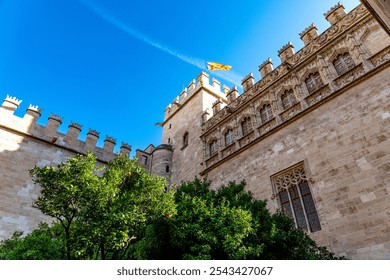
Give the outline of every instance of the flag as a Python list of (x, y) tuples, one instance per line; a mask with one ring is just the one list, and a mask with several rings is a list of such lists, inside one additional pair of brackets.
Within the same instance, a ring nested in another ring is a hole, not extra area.
[(214, 62), (207, 62), (207, 69), (212, 71), (215, 70), (224, 70), (228, 71), (233, 67), (231, 66), (222, 64)]

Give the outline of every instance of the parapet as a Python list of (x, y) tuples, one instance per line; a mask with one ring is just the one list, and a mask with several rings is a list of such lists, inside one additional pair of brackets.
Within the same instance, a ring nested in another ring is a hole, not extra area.
[(287, 60), (288, 59), (294, 55), (294, 48), (291, 42), (289, 42), (281, 48), (278, 52), (278, 56), (280, 57), (282, 63), (286, 62)]
[(324, 15), (327, 21), (332, 25), (336, 23), (342, 19), (346, 14), (344, 6), (339, 2), (336, 5), (331, 8), (328, 12), (324, 13)]
[[(115, 157), (114, 151), (116, 140), (112, 137), (107, 135), (102, 148), (96, 146), (100, 133), (92, 129), (89, 130), (86, 140), (84, 141), (78, 139), (79, 135), (82, 130), (82, 125), (75, 122), (70, 123), (66, 134), (57, 131), (63, 121), (62, 117), (55, 114), (51, 114), (45, 127), (36, 123), (41, 114), (41, 109), (30, 104), (25, 114), (22, 118), (14, 115), (15, 110), (17, 109), (22, 101), (14, 97), (6, 96), (0, 108), (0, 128), (4, 128), (22, 135), (42, 141), (60, 148), (76, 153), (85, 154), (89, 151), (93, 152), (98, 159), (103, 162), (107, 162)], [(125, 154), (130, 154), (131, 150), (131, 146), (122, 142), (121, 151)]]
[[(260, 85), (266, 84), (272, 80), (281, 73), (285, 73), (285, 70), (289, 70), (291, 69), (299, 63), (306, 57), (316, 49), (306, 45), (308, 45), (313, 42), (313, 44), (321, 44), (328, 41), (324, 39), (333, 36), (335, 29), (329, 28), (323, 34), (319, 35), (316, 25), (312, 23), (299, 34), (300, 38), (304, 43), (304, 47), (296, 53), (295, 53), (293, 44), (290, 41), (277, 52), (282, 64), (277, 67), (278, 71), (274, 71), (272, 59), (270, 57), (259, 66), (259, 70), (261, 77), (261, 81), (254, 84), (254, 88), (258, 89)], [(346, 17), (346, 13), (343, 5), (340, 2), (334, 6), (327, 12), (324, 15), (331, 25), (339, 24), (345, 26), (346, 25), (350, 25), (351, 19), (363, 17), (365, 15), (361, 13), (361, 5), (350, 12), (355, 16)], [(251, 79), (248, 83), (248, 76), (241, 81), (245, 92), (251, 87)], [(274, 75), (268, 75), (272, 72), (275, 72)], [(269, 78), (264, 79), (267, 75)], [(343, 25), (342, 21), (346, 21)]]
[(26, 113), (23, 118), (32, 125), (36, 123), (37, 119), (41, 116), (41, 109), (38, 108), (38, 106), (34, 106), (30, 104), (28, 110), (27, 108)]
[(263, 78), (268, 74), (273, 71), (273, 65), (272, 60), (273, 59), (269, 58), (267, 60), (262, 63), (259, 67), (259, 70), (262, 78)]
[(224, 108), (216, 115), (210, 116), (211, 111), (204, 111), (202, 117), (204, 125), (204, 130), (209, 128), (230, 113), (234, 111), (235, 106), (242, 106), (240, 104), (245, 104), (242, 101), (253, 95), (261, 94), (266, 89), (275, 90), (271, 87), (276, 84), (276, 82), (284, 77), (287, 79), (295, 79), (298, 72), (303, 68), (302, 66), (311, 59), (316, 59), (319, 51), (336, 42), (339, 37), (343, 36), (347, 30), (354, 30), (358, 28), (358, 23), (368, 16), (369, 14), (362, 4), (358, 6), (346, 16), (343, 5), (339, 3), (330, 9), (325, 15), (327, 19), (333, 26), (324, 31), (320, 36), (314, 23), (310, 24), (304, 31), (299, 34), (305, 45), (295, 54), (293, 43), (289, 42), (278, 51), (278, 55), (281, 60), (281, 64), (274, 69), (272, 59), (268, 57), (259, 67), (261, 79), (255, 83), (252, 73), (246, 76), (242, 81), (244, 93), (238, 97), (236, 89), (230, 92), (227, 88), (223, 90), (228, 100), (229, 105)]
[(23, 100), (19, 100), (15, 97), (14, 97), (7, 95), (7, 96), (4, 100), (2, 104), (2, 108), (6, 110), (5, 111), (11, 114), (17, 109), (22, 101)]
[[(251, 73), (246, 76), (246, 77), (242, 79), (242, 84), (244, 92), (251, 88), (254, 84), (254, 78), (253, 73)], [(229, 103), (231, 102), (230, 100)]]
[(235, 86), (227, 92), (226, 95), (228, 99), (228, 103), (230, 103), (234, 101), (239, 95), (238, 94), (237, 86)]
[(120, 148), (120, 154), (127, 155), (129, 155), (131, 151), (131, 147), (132, 149), (131, 145), (130, 145), (126, 143), (122, 142), (122, 144)]
[(210, 76), (205, 72), (202, 71), (197, 77), (197, 78), (191, 81), (188, 86), (183, 89), (177, 97), (166, 107), (164, 116), (164, 120), (166, 120), (176, 112), (181, 107), (186, 104), (187, 101), (193, 96), (202, 88), (215, 95), (216, 98), (220, 99), (224, 102), (228, 102), (225, 96), (225, 90), (226, 86), (222, 84), (223, 92), (221, 90), (221, 82), (214, 78), (210, 80)]
[(223, 104), (221, 99), (217, 99), (216, 101), (212, 103), (213, 116), (214, 115), (215, 115), (221, 110), (222, 106), (222, 104)]
[(314, 23), (313, 23), (307, 27), (304, 31), (299, 34), (301, 39), (304, 43), (306, 45), (308, 44), (316, 38), (318, 37), (318, 30)]

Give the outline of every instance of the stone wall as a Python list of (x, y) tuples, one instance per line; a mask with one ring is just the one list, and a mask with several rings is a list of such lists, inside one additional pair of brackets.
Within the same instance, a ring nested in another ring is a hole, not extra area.
[[(216, 111), (215, 102), (208, 108), (209, 115), (203, 118), (200, 134), (198, 124), (194, 122), (189, 126), (196, 139), (200, 137), (203, 147), (203, 158), (199, 172), (198, 160), (194, 160), (193, 155), (200, 149), (198, 140), (188, 156), (175, 147), (173, 155), (172, 183), (178, 183), (182, 180), (192, 180), (195, 175), (208, 176), (215, 188), (230, 181), (247, 181), (247, 187), (257, 198), (266, 199), (271, 212), (283, 209), (279, 178), (285, 176), (289, 191), (298, 185), (297, 180), (308, 184), (314, 203), (305, 202), (299, 193), (302, 212), (294, 215), (297, 226), (299, 216), (309, 222), (307, 208), (312, 207), (318, 215), (319, 225), (314, 231), (311, 226), (302, 227), (321, 245), (328, 246), (330, 250), (353, 259), (390, 259), (390, 242), (388, 238), (390, 230), (390, 119), (390, 38), (362, 4), (346, 14), (340, 2), (324, 14), (331, 26), (320, 35), (313, 23), (300, 34), (305, 46), (295, 53), (290, 42), (278, 52), (282, 63), (274, 69), (270, 58), (260, 66), (261, 79), (254, 84), (252, 73), (242, 80), (244, 91), (241, 95), (225, 93), (229, 101)], [(187, 123), (194, 120), (201, 104), (211, 103), (204, 98), (193, 99), (191, 106), (175, 108), (176, 112), (165, 119), (175, 125), (169, 130), (164, 124), (163, 141), (172, 136), (176, 141), (188, 128)], [(288, 93), (293, 97), (290, 105), (286, 107), (281, 97)], [(298, 166), (302, 173), (291, 176), (290, 169)], [(227, 132), (233, 132), (234, 142), (226, 141)]]
[(248, 189), (258, 198), (267, 199), (270, 210), (275, 211), (280, 208), (276, 193), (271, 181), (271, 176), (303, 160), (310, 182), (310, 186), (315, 202), (321, 224), (322, 230), (311, 234), (316, 241), (337, 253), (356, 259), (377, 259), (390, 258), (390, 242), (388, 238), (390, 229), (390, 105), (388, 101), (390, 97), (390, 69), (387, 68), (364, 82), (352, 88), (313, 111), (289, 124), (280, 130), (224, 162), (206, 174), (213, 181), (215, 186), (235, 180), (246, 180)]
[[(29, 170), (36, 166), (57, 165), (78, 154), (86, 154), (88, 150), (94, 153), (99, 162), (103, 164), (115, 157), (113, 151), (116, 140), (107, 136), (103, 147), (97, 147), (96, 142), (99, 136), (98, 132), (90, 130), (85, 141), (77, 139), (82, 127), (78, 124), (70, 123), (67, 135), (56, 131), (62, 122), (62, 117), (51, 115), (46, 126), (42, 126), (36, 123), (37, 119), (40, 115), (38, 107), (30, 105), (24, 117), (17, 117), (14, 113), (21, 101), (13, 97), (7, 96), (0, 108), (0, 222), (0, 239), (8, 238), (16, 231), (31, 232), (42, 221), (50, 222), (49, 218), (45, 216), (37, 209), (32, 207), (33, 201), (38, 197), (39, 188), (34, 185), (29, 175)], [(130, 146), (122, 142), (121, 153), (130, 154)]]

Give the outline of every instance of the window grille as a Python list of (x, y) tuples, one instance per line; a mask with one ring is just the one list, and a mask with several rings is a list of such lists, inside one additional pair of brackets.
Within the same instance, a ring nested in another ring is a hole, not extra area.
[(356, 66), (352, 58), (349, 53), (345, 53), (343, 54), (339, 54), (335, 60), (334, 59), (333, 64), (339, 76), (345, 73)]
[(210, 144), (210, 156), (212, 156), (217, 153), (218, 149), (217, 144), (217, 140), (213, 140)]
[(271, 109), (271, 105), (269, 104), (265, 104), (260, 110), (260, 114), (262, 122), (262, 123), (266, 123), (268, 121), (273, 118), (272, 110)]
[(247, 135), (250, 131), (251, 126), (250, 123), (250, 119), (249, 117), (245, 117), (243, 121), (241, 122), (242, 134), (243, 136)]
[(323, 86), (323, 83), (319, 73), (317, 72), (309, 75), (305, 82), (309, 93), (313, 93), (319, 89)]
[(272, 179), (280, 200), (282, 211), (285, 214), (291, 217), (294, 221), (297, 227), (311, 232), (321, 230), (320, 224), (315, 205), (312, 196), (303, 164), (292, 168), (279, 175), (275, 175)]
[(282, 93), (281, 99), (284, 111), (285, 110), (286, 110), (294, 105), (296, 101), (295, 98), (294, 94), (292, 89), (285, 91), (283, 95)]
[(225, 146), (228, 146), (234, 142), (234, 134), (232, 129), (228, 129), (226, 133), (225, 134)]

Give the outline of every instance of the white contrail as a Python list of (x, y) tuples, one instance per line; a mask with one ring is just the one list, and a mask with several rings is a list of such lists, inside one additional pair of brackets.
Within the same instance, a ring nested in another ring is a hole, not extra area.
[[(129, 35), (154, 47), (181, 60), (202, 70), (207, 70), (204, 59), (196, 58), (185, 55), (162, 44), (144, 34), (140, 32), (120, 21), (113, 16), (104, 11), (92, 2), (87, 0), (78, 0), (83, 4), (107, 22), (125, 32)], [(214, 72), (213, 75), (217, 76), (225, 80), (235, 84), (240, 85), (241, 76), (231, 71), (229, 72)]]

